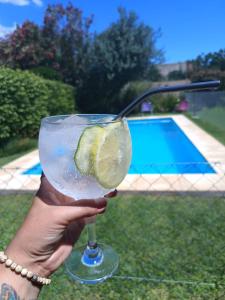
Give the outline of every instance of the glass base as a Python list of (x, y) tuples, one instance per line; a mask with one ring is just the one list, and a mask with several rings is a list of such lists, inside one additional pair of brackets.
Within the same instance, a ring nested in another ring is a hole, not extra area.
[(99, 283), (103, 281), (112, 276), (117, 269), (119, 264), (119, 258), (117, 254), (111, 247), (104, 244), (98, 244), (98, 248), (92, 249), (85, 245), (75, 249), (68, 258), (65, 263), (66, 270), (72, 279), (85, 284), (94, 284)]

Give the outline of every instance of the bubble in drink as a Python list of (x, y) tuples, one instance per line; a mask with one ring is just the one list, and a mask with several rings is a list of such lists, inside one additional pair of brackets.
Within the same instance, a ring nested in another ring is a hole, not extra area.
[(103, 196), (116, 187), (125, 176), (128, 170), (131, 158), (131, 145), (130, 136), (126, 121), (112, 122), (106, 122), (106, 116), (95, 115), (82, 117), (74, 115), (67, 117), (55, 117), (52, 122), (47, 119), (42, 121), (39, 137), (39, 151), (41, 164), (44, 172), (51, 184), (58, 190), (64, 194), (77, 199), (82, 199), (97, 198)]

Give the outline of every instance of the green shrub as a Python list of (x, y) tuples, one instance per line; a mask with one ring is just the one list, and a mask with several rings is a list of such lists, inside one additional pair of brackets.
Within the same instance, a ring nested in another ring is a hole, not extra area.
[(74, 105), (73, 88), (67, 85), (64, 85), (56, 81), (47, 81), (27, 71), (13, 70), (6, 68), (0, 68), (0, 145), (2, 145), (14, 137), (35, 137), (38, 133), (41, 118), (50, 114), (72, 113), (74, 109)]
[(16, 136), (36, 136), (40, 122), (40, 118), (48, 114), (47, 108), (48, 92), (46, 85), (42, 79), (34, 75), (27, 72), (17, 71), (1, 68), (0, 71), (0, 122), (1, 126), (0, 135), (0, 140), (4, 141)]
[(158, 94), (151, 97), (151, 101), (153, 105), (153, 109), (155, 113), (169, 113), (174, 112), (175, 108), (179, 101), (179, 98), (176, 96), (172, 94)]
[(45, 80), (45, 85), (47, 86), (48, 92), (48, 97), (47, 108), (49, 115), (66, 114), (70, 114), (74, 112), (75, 105), (74, 100), (75, 102), (75, 92), (73, 87), (69, 85), (60, 82), (49, 80)]
[[(120, 107), (125, 108), (133, 99), (141, 94), (148, 89), (152, 88), (151, 87), (151, 83), (148, 81), (132, 81), (134, 82), (129, 82), (122, 87), (124, 88), (121, 89), (119, 94), (118, 97), (120, 103)], [(139, 107), (138, 107), (131, 112), (133, 113), (137, 113), (140, 111)], [(145, 100), (149, 100), (151, 99), (147, 99)]]
[[(140, 95), (147, 90), (151, 88), (151, 83), (147, 81), (133, 81), (135, 82), (130, 82), (128, 83), (121, 89), (118, 97), (121, 104), (125, 107), (136, 97)], [(178, 97), (172, 94), (159, 94), (149, 97), (145, 99), (153, 104), (153, 109), (154, 113), (164, 113), (173, 112), (177, 103), (178, 103)], [(140, 107), (138, 107), (131, 113), (136, 113), (140, 112)]]
[(44, 66), (40, 66), (30, 69), (29, 71), (45, 79), (53, 80), (62, 81), (62, 77), (60, 73), (52, 68)]

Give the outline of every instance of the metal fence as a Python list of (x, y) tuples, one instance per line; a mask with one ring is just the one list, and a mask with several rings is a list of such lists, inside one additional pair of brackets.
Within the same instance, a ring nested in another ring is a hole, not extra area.
[(225, 129), (224, 115), (225, 109), (225, 92), (223, 91), (214, 91), (212, 92), (197, 92), (187, 93), (186, 92), (185, 97), (189, 104), (189, 108), (188, 110), (191, 115), (195, 118), (198, 118), (221, 129)]
[[(186, 293), (182, 296), (164, 298), (159, 296), (155, 299), (225, 299), (225, 164), (219, 162), (207, 164), (182, 164), (153, 165), (145, 167), (153, 167), (158, 173), (152, 171), (152, 174), (129, 174), (119, 188), (119, 196), (115, 199), (109, 201), (107, 212), (98, 218), (97, 227), (97, 232), (99, 239), (113, 246), (120, 255), (120, 267), (118, 272), (112, 280), (119, 282), (124, 286), (126, 282), (134, 282), (133, 289), (137, 289), (140, 283), (144, 291), (148, 287), (160, 284), (178, 287), (186, 286)], [(25, 170), (0, 168), (0, 211), (1, 249), (6, 245), (23, 219), (30, 204), (32, 197), (39, 185), (39, 176), (22, 174)], [(124, 299), (154, 299), (138, 295), (134, 297), (130, 296)], [(86, 236), (84, 232), (79, 243), (84, 243)], [(175, 170), (179, 170), (182, 166), (182, 174), (176, 174)], [(123, 288), (116, 285), (111, 290)], [(51, 299), (46, 296), (42, 299)], [(63, 271), (59, 271), (60, 277)], [(61, 279), (57, 279), (59, 285)]]

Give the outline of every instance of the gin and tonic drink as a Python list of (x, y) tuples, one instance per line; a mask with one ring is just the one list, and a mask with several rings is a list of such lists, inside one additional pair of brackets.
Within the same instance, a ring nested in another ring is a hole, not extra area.
[[(41, 123), (41, 127), (39, 135), (39, 152), (41, 164), (44, 172), (50, 183), (60, 192), (77, 200), (98, 198), (103, 196), (119, 185), (126, 175), (128, 171), (131, 159), (131, 139), (126, 119), (121, 119), (113, 122), (114, 115), (67, 115), (65, 116), (55, 116), (44, 118)], [(112, 275), (118, 266), (118, 257), (111, 247), (103, 244), (98, 244), (95, 239), (95, 229), (92, 222), (88, 227), (89, 238), (87, 246), (76, 249), (69, 258), (66, 263), (66, 268), (69, 274), (75, 279), (83, 283), (93, 283), (100, 282)]]

